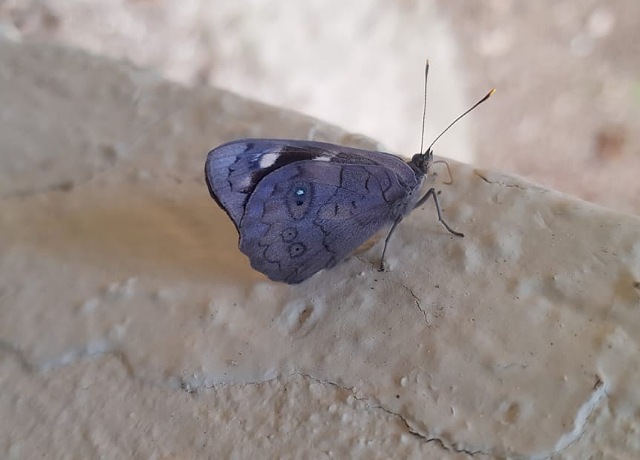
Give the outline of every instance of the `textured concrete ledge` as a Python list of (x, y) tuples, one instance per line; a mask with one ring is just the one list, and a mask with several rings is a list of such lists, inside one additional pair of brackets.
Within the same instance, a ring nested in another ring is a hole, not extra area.
[(298, 286), (275, 285), (253, 271), (237, 248), (234, 227), (208, 196), (202, 173), (205, 152), (221, 142), (240, 137), (292, 137), (374, 147), (370, 142), (303, 116), (261, 105), (215, 89), (188, 90), (162, 81), (151, 73), (65, 49), (0, 41), (0, 411), (0, 446), (3, 458), (124, 457), (321, 456), (448, 458), (481, 457), (580, 458), (596, 453), (625, 458), (640, 457), (640, 221), (513, 178), (452, 163), (455, 184), (447, 186), (436, 176), (448, 221), (467, 235), (456, 240), (440, 227), (429, 204), (402, 222), (389, 247), (388, 272), (376, 272), (380, 243)]

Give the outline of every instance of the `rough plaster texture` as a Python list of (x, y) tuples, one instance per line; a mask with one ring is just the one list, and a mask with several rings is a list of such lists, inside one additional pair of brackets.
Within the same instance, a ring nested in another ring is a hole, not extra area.
[(296, 287), (273, 283), (252, 270), (236, 247), (237, 237), (230, 221), (208, 196), (202, 173), (205, 152), (225, 140), (251, 136), (308, 138), (374, 148), (371, 142), (304, 116), (259, 104), (216, 89), (186, 90), (145, 71), (60, 48), (0, 41), (0, 414), (0, 449), (4, 458), (102, 457), (107, 458), (273, 457), (452, 458), (478, 457), (583, 458), (589, 455), (629, 458), (640, 457), (640, 221), (516, 179), (452, 162), (453, 186), (436, 177), (448, 222), (466, 233), (465, 239), (453, 238), (440, 227), (430, 204), (414, 212), (398, 228), (389, 246), (387, 272), (376, 272), (381, 243)]

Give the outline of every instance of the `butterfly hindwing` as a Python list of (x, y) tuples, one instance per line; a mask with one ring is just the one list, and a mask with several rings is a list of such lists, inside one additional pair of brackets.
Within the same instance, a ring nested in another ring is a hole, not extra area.
[(322, 269), (329, 268), (345, 258), (385, 225), (391, 224), (404, 210), (403, 205), (407, 197), (407, 190), (386, 167), (378, 165), (343, 164), (319, 161), (302, 161), (286, 165), (264, 177), (256, 187), (246, 205), (246, 211), (240, 226), (240, 248), (250, 259), (253, 268), (264, 273), (272, 280), (298, 283)]

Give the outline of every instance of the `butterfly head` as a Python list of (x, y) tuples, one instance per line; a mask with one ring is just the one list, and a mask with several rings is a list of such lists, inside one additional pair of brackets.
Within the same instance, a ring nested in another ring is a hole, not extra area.
[(431, 148), (422, 153), (415, 154), (410, 162), (411, 165), (420, 172), (425, 175), (427, 175), (433, 162), (433, 152)]
[[(454, 125), (462, 118), (489, 98), (496, 90), (492, 89), (481, 99), (471, 107), (451, 122), (431, 143), (424, 153), (415, 154), (409, 164), (415, 169), (425, 175), (427, 175), (431, 165), (434, 163), (433, 156), (433, 152), (432, 148), (437, 141)], [(425, 70), (425, 103), (423, 111), (423, 127), (422, 131), (424, 136), (424, 128), (426, 109), (426, 84), (429, 65), (428, 61)], [(423, 145), (421, 142), (421, 151)], [(443, 160), (439, 160), (436, 162), (440, 162)]]

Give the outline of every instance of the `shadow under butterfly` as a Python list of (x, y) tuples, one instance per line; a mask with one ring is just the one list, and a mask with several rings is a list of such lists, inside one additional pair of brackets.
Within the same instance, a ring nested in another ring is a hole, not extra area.
[[(423, 184), (433, 162), (432, 146), (453, 124), (487, 99), (495, 90), (491, 90), (486, 96), (452, 122), (423, 153), (417, 154), (408, 162), (397, 156), (388, 153), (358, 149), (323, 142), (277, 139), (243, 139), (226, 143), (210, 151), (205, 164), (205, 177), (211, 196), (232, 220), (239, 234), (239, 249), (250, 258), (251, 266), (272, 280), (292, 284), (300, 283), (321, 270), (331, 268), (346, 258), (383, 227), (391, 226), (385, 240), (380, 267), (381, 271), (389, 238), (400, 221), (413, 210), (433, 198), (439, 221), (453, 235), (463, 237), (462, 233), (456, 232), (443, 219), (436, 191), (433, 187), (421, 194)], [(425, 101), (428, 69), (428, 62), (425, 71)]]

